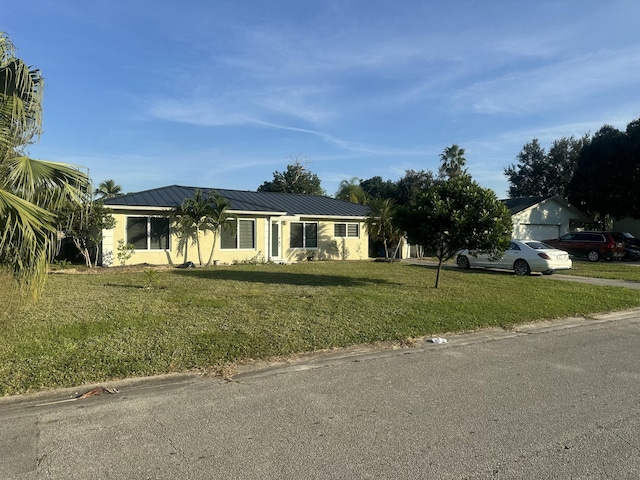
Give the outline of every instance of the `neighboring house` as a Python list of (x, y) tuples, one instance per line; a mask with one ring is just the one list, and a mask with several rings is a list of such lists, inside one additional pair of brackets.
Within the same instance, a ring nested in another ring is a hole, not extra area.
[(538, 240), (556, 238), (565, 233), (580, 228), (591, 221), (589, 217), (557, 195), (516, 198), (501, 200), (507, 207), (511, 214), (513, 222), (513, 228), (512, 239), (533, 239)]
[[(310, 195), (187, 187), (174, 185), (105, 199), (104, 204), (111, 210), (116, 222), (115, 228), (104, 232), (102, 264), (107, 266), (117, 264), (118, 241), (135, 245), (135, 252), (126, 264), (183, 264), (189, 261), (198, 264), (197, 246), (190, 240), (178, 237), (169, 212), (199, 190), (205, 194), (214, 190), (230, 203), (229, 213), (234, 217), (235, 229), (219, 231), (213, 258), (220, 263), (251, 261), (297, 262), (312, 257), (316, 259), (363, 259), (368, 257), (369, 240), (364, 221), (369, 212), (368, 207), (327, 197)], [(211, 232), (201, 232), (200, 239), (203, 264), (209, 259), (213, 237)]]
[[(539, 240), (556, 238), (565, 233), (578, 229), (582, 229), (591, 224), (592, 219), (557, 195), (514, 198), (500, 200), (509, 209), (513, 225), (512, 238), (524, 240)], [(417, 256), (417, 247), (412, 245), (409, 252), (412, 257)]]

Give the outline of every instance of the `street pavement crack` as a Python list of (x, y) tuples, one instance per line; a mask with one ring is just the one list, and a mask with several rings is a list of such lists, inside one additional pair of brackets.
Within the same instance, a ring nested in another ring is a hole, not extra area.
[(630, 441), (623, 437), (613, 430), (604, 425), (597, 424), (596, 426), (603, 429), (609, 433), (613, 435), (623, 442), (625, 443), (634, 450), (640, 455), (640, 447), (637, 445), (630, 442)]
[(160, 421), (156, 418), (152, 418), (153, 422), (161, 428), (162, 432), (162, 438), (167, 441), (167, 442), (174, 451), (170, 455), (176, 454), (185, 459), (188, 458), (184, 451), (178, 445), (168, 433), (167, 427)]

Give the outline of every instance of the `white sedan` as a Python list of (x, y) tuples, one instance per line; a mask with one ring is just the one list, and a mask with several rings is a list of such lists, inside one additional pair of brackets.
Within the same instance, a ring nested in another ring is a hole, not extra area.
[(566, 251), (556, 249), (539, 241), (531, 240), (512, 240), (507, 250), (498, 259), (488, 254), (475, 253), (464, 250), (458, 252), (456, 262), (459, 267), (465, 269), (472, 267), (497, 268), (512, 270), (519, 276), (529, 275), (532, 271), (541, 272), (546, 275), (552, 274), (554, 271), (570, 269), (573, 265), (569, 255)]

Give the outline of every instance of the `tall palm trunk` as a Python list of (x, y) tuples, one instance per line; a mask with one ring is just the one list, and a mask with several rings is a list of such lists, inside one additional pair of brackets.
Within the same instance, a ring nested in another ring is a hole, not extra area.
[(200, 266), (202, 266), (203, 265), (201, 252), (200, 239), (200, 230), (198, 225), (196, 225), (195, 235), (198, 257), (198, 261)]
[(215, 250), (218, 233), (217, 229), (213, 229), (215, 230), (212, 230), (213, 236), (212, 243), (212, 247), (211, 249), (209, 258), (207, 262), (207, 266), (211, 265), (213, 261), (214, 252)]

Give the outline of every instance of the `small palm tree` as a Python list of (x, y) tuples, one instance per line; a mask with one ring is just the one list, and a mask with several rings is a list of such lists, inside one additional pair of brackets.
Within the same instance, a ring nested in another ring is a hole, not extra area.
[(94, 193), (99, 196), (103, 199), (108, 198), (112, 198), (122, 194), (122, 187), (115, 183), (114, 179), (109, 179), (100, 183), (98, 187)]
[[(365, 225), (369, 235), (382, 241), (385, 249), (385, 258), (389, 260), (395, 257), (399, 248), (402, 235), (402, 230), (393, 223), (393, 218), (395, 211), (395, 202), (391, 199), (387, 199), (375, 201), (370, 205), (371, 211), (370, 215), (365, 220)], [(392, 257), (389, 250), (390, 245), (396, 242), (396, 247)]]
[(228, 213), (229, 203), (216, 192), (214, 190), (207, 195), (203, 194), (202, 190), (197, 189), (192, 198), (186, 198), (180, 206), (173, 208), (172, 215), (176, 220), (176, 226), (179, 234), (186, 238), (191, 237), (196, 245), (198, 254), (199, 265), (203, 265), (200, 242), (200, 232), (210, 231), (214, 234), (211, 251), (207, 265), (211, 264), (213, 257), (217, 236), (221, 228), (230, 228), (231, 218)]
[(335, 196), (337, 199), (347, 201), (353, 203), (366, 204), (366, 194), (360, 184), (360, 178), (354, 177), (350, 180), (343, 180), (340, 182), (338, 191)]
[(209, 196), (209, 200), (213, 202), (213, 207), (207, 219), (207, 228), (211, 231), (213, 235), (211, 252), (208, 260), (207, 265), (211, 265), (213, 258), (217, 238), (222, 228), (223, 229), (232, 229), (234, 224), (232, 218), (229, 213), (230, 203), (225, 199), (219, 195), (216, 191), (212, 191)]
[(0, 265), (5, 265), (11, 270), (19, 285), (32, 294), (37, 294), (44, 283), (49, 262), (54, 252), (57, 239), (56, 210), (69, 201), (81, 203), (90, 191), (88, 175), (72, 165), (31, 159), (22, 153), (22, 149), (40, 135), (43, 80), (39, 70), (29, 67), (20, 59), (15, 56), (15, 48), (5, 33), (0, 32)]
[(180, 234), (192, 236), (197, 249), (199, 264), (203, 265), (200, 244), (200, 232), (205, 223), (208, 214), (210, 210), (210, 205), (208, 199), (204, 196), (200, 190), (196, 190), (193, 197), (184, 199), (181, 205), (174, 208), (172, 214), (176, 219), (176, 225)]

